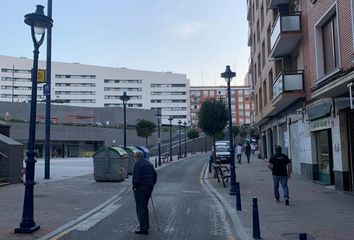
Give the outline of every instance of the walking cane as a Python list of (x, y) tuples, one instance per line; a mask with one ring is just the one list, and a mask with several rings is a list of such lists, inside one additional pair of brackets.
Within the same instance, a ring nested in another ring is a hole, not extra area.
[(156, 213), (153, 200), (152, 195), (151, 196), (151, 201), (154, 214), (157, 226), (158, 231), (160, 231), (159, 223), (158, 222)]

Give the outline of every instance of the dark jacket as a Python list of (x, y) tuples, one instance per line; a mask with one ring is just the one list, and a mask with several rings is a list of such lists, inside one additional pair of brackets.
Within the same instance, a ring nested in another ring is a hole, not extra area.
[(157, 174), (153, 166), (149, 161), (145, 160), (140, 160), (135, 163), (134, 168), (132, 183), (134, 188), (138, 189), (142, 185), (153, 186), (156, 184), (157, 178)]

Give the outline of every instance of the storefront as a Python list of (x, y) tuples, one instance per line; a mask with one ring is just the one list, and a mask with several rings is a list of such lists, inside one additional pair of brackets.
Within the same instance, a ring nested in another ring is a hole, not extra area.
[(326, 117), (320, 119), (314, 120), (310, 122), (310, 130), (314, 137), (315, 141), (314, 140), (315, 145), (314, 150), (315, 148), (315, 158), (314, 175), (314, 179), (324, 184), (329, 185), (334, 185), (333, 159), (332, 142), (332, 136), (331, 132), (332, 122), (330, 117)]

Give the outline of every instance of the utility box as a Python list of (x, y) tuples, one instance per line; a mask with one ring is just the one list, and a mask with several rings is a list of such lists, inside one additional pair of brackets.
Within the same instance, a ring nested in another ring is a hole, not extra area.
[(127, 146), (125, 149), (128, 154), (128, 174), (133, 174), (135, 161), (134, 155), (137, 151), (141, 151), (139, 149), (133, 146)]
[(143, 152), (144, 157), (144, 161), (145, 160), (149, 161), (150, 157), (150, 153), (149, 149), (144, 146), (136, 146), (136, 148)]
[(127, 177), (128, 163), (128, 154), (123, 148), (119, 147), (104, 147), (97, 150), (93, 156), (94, 166), (94, 177), (97, 182), (102, 181), (123, 181)]
[(13, 183), (18, 183), (22, 181), (22, 175), (24, 155), (24, 145), (4, 135), (0, 134), (0, 184)]

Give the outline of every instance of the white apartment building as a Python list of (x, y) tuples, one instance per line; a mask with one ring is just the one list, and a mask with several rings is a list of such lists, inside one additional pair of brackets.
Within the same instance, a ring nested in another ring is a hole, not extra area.
[[(159, 72), (136, 70), (129, 69), (88, 65), (73, 63), (52, 62), (51, 87), (51, 99), (57, 102), (61, 102), (71, 106), (96, 107), (123, 107), (122, 101), (119, 98), (125, 91), (130, 98), (126, 107), (135, 108), (161, 110), (162, 120), (162, 124), (169, 124), (168, 118), (172, 115), (173, 120), (172, 124), (177, 125), (178, 120), (185, 121), (190, 125), (189, 100), (189, 90), (190, 84), (185, 74), (179, 74), (168, 72)], [(31, 100), (31, 70), (33, 62), (32, 59), (3, 56), (0, 55), (0, 101), (25, 102)], [(38, 84), (37, 101), (45, 100), (43, 93), (43, 84)], [(39, 69), (45, 69), (45, 61), (39, 61)]]

